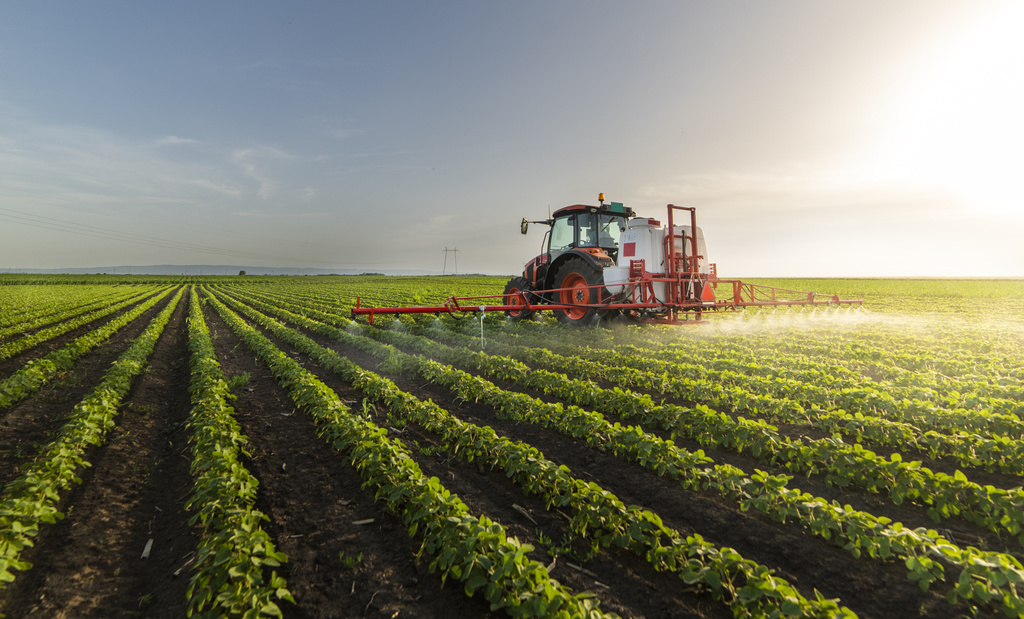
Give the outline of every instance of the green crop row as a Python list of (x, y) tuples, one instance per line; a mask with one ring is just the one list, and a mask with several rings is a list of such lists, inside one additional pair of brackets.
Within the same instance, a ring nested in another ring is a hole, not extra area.
[(17, 318), (6, 312), (4, 318), (10, 321), (4, 328), (0, 329), (0, 341), (7, 339), (14, 335), (59, 322), (63, 322), (101, 307), (116, 303), (133, 295), (134, 291), (129, 290), (119, 291), (112, 289), (107, 294), (101, 295), (93, 293), (83, 299), (75, 299), (42, 307), (34, 311), (22, 312)]
[(482, 516), (478, 518), (471, 515), (463, 502), (446, 490), (436, 478), (427, 478), (401, 444), (388, 438), (385, 431), (349, 411), (336, 394), (223, 305), (211, 298), (212, 304), (240, 338), (266, 363), (299, 407), (313, 417), (320, 433), (329, 443), (346, 455), (363, 477), (366, 485), (376, 489), (376, 498), (401, 518), (411, 535), (421, 538), (420, 554), (431, 556), (430, 570), (442, 572), (442, 582), (451, 576), (463, 583), (467, 595), (482, 593), (495, 609), (503, 609), (513, 617), (604, 617), (594, 600), (586, 595), (573, 596), (550, 578), (544, 566), (525, 555), (533, 548), (507, 536), (503, 527)]
[[(762, 363), (723, 353), (702, 339), (683, 346), (675, 345), (646, 348), (631, 344), (619, 344), (614, 347), (562, 346), (558, 352), (563, 356), (595, 362), (598, 366), (590, 366), (588, 375), (607, 371), (599, 368), (627, 369), (631, 368), (655, 373), (661, 379), (654, 384), (663, 393), (685, 398), (690, 390), (687, 386), (709, 384), (723, 390), (738, 387), (755, 396), (767, 396), (780, 402), (777, 406), (798, 416), (804, 407), (816, 409), (804, 417), (816, 420), (818, 411), (831, 410), (833, 414), (861, 413), (868, 423), (880, 426), (884, 433), (889, 422), (906, 422), (941, 433), (981, 432), (1019, 438), (1024, 437), (1024, 423), (1017, 414), (1024, 413), (1024, 404), (1019, 398), (995, 398), (988, 394), (948, 391), (944, 395), (931, 387), (895, 385), (891, 383), (879, 383), (836, 370), (838, 366), (816, 363), (796, 369), (789, 368), (777, 356), (769, 357)], [(491, 343), (516, 343), (532, 348), (550, 346), (551, 337), (515, 338), (502, 334), (491, 338)], [(943, 450), (942, 438), (937, 436), (935, 449)], [(1021, 460), (1015, 452), (1009, 452), (1010, 459)], [(969, 388), (982, 390), (982, 385), (973, 383)], [(1020, 464), (1006, 463), (1019, 470)]]
[[(1018, 596), (1015, 585), (1024, 581), (1024, 570), (1014, 557), (1001, 553), (986, 552), (970, 547), (961, 549), (932, 530), (906, 528), (885, 518), (881, 518), (785, 487), (788, 477), (767, 475), (759, 471), (751, 478), (743, 478), (743, 472), (733, 467), (715, 467), (714, 471), (703, 471), (697, 478), (698, 484), (683, 484), (695, 488), (712, 489), (739, 501), (743, 510), (752, 507), (780, 521), (793, 517), (815, 535), (828, 539), (833, 537), (857, 557), (863, 552), (878, 558), (899, 557), (905, 561), (911, 578), (926, 590), (931, 582), (943, 577), (942, 561), (960, 569), (960, 577), (956, 586), (946, 594), (952, 604), (960, 598), (985, 604), (995, 599), (1009, 612), (1024, 612), (1024, 604)], [(446, 361), (467, 365), (482, 373), (493, 375), (510, 382), (552, 393), (532, 380), (538, 374), (513, 360), (446, 346), (390, 330), (376, 330), (364, 326), (363, 331), (390, 343), (403, 345)], [(633, 457), (642, 463), (651, 455), (658, 464), (653, 468), (661, 474), (667, 472), (674, 477), (675, 467), (665, 465), (666, 452), (656, 437), (644, 438), (639, 430), (624, 431), (616, 424), (608, 424), (595, 414), (571, 407), (567, 416), (590, 418), (573, 436), (598, 444), (606, 436), (608, 443), (600, 446), (612, 452), (629, 452), (638, 439), (647, 444), (647, 449)], [(432, 361), (407, 355), (403, 357), (406, 366), (414, 368), (420, 376), (456, 389), (460, 398), (487, 402), (504, 410), (508, 409), (509, 396), (487, 397), (501, 390), (492, 385), (483, 390), (481, 380), (452, 370)], [(514, 417), (546, 425), (565, 415), (559, 405), (542, 403), (522, 395), (518, 400), (522, 410)], [(376, 355), (383, 357), (386, 351), (377, 350)], [(673, 447), (667, 451), (682, 451)]]
[[(937, 411), (926, 402), (908, 401), (897, 403), (887, 394), (869, 388), (845, 389), (831, 394), (815, 386), (779, 379), (758, 378), (762, 387), (750, 391), (751, 380), (737, 381), (735, 372), (711, 372), (693, 369), (694, 364), (672, 363), (612, 352), (586, 351), (578, 356), (558, 355), (544, 349), (510, 346), (492, 341), (491, 349), (505, 352), (530, 363), (594, 380), (606, 380), (621, 386), (702, 403), (732, 412), (747, 412), (776, 422), (809, 424), (849, 438), (854, 442), (917, 450), (933, 458), (951, 458), (963, 466), (980, 466), (991, 472), (996, 469), (1009, 474), (1024, 474), (1024, 443), (1007, 436), (983, 436), (961, 432), (947, 434), (899, 421), (833, 408), (859, 402), (854, 408), (879, 411), (901, 409), (890, 413), (894, 418), (903, 415), (948, 429), (935, 420), (941, 417), (950, 423), (963, 420), (969, 429), (982, 429), (967, 422), (973, 418), (979, 426), (999, 425), (997, 416), (974, 411)], [(1004, 416), (1008, 421), (1022, 425), (1016, 417)]]
[[(742, 558), (734, 549), (713, 547), (698, 535), (684, 536), (665, 526), (656, 514), (635, 506), (627, 507), (609, 491), (572, 477), (566, 467), (552, 463), (533, 447), (497, 436), (491, 428), (461, 422), (432, 402), (423, 402), (397, 388), (392, 382), (362, 368), (237, 301), (231, 301), (256, 321), (299, 350), (314, 357), (321, 364), (339, 373), (350, 383), (399, 414), (440, 435), (451, 453), (458, 453), (472, 461), (475, 457), (503, 471), (527, 493), (542, 496), (550, 507), (557, 507), (572, 513), (571, 528), (577, 535), (586, 536), (589, 528), (594, 547), (622, 546), (633, 550), (660, 571), (673, 571), (687, 584), (701, 584), (731, 605), (736, 616), (760, 616), (780, 612), (785, 616), (851, 616), (850, 611), (819, 595), (815, 601), (805, 599), (783, 579), (772, 576), (766, 567)], [(657, 462), (677, 475), (688, 476), (693, 486), (700, 486), (699, 467), (706, 459), (701, 454), (672, 460), (664, 455), (675, 453), (667, 443), (638, 454), (622, 436), (633, 432), (601, 432), (599, 428), (589, 427), (567, 414), (548, 419), (550, 423), (565, 433), (592, 439), (588, 442), (623, 453), (630, 452), (648, 463)], [(360, 340), (381, 349), (378, 343), (341, 333), (344, 340)], [(411, 358), (392, 353), (391, 361), (401, 364)], [(475, 399), (485, 394), (479, 392), (461, 396)]]
[[(585, 352), (588, 347), (628, 352), (635, 348), (641, 356), (672, 362), (680, 360), (708, 367), (727, 366), (747, 374), (746, 364), (756, 364), (778, 376), (801, 379), (800, 374), (808, 375), (804, 382), (818, 382), (809, 376), (826, 372), (831, 376), (822, 385), (829, 386), (840, 380), (857, 385), (865, 381), (883, 391), (890, 391), (899, 399), (941, 399), (942, 407), (991, 409), (997, 412), (1017, 407), (1024, 398), (1021, 368), (1022, 351), (1014, 348), (1015, 337), (1008, 337), (1005, 328), (995, 329), (961, 323), (954, 326), (929, 323), (927, 332), (879, 320), (809, 329), (783, 321), (764, 329), (745, 329), (731, 335), (729, 329), (665, 330), (646, 328), (618, 328), (602, 336), (588, 333), (586, 346), (579, 346), (577, 337), (552, 338), (551, 325), (525, 323), (510, 331), (521, 344), (549, 347), (571, 357)], [(491, 333), (507, 335), (505, 328), (492, 325)]]
[[(629, 419), (637, 419), (710, 447), (746, 452), (767, 463), (786, 467), (790, 471), (804, 473), (824, 473), (828, 482), (840, 486), (854, 484), (871, 492), (886, 491), (897, 505), (905, 500), (925, 506), (930, 517), (937, 522), (958, 515), (997, 533), (1011, 533), (1024, 545), (1024, 488), (1002, 489), (970, 482), (962, 472), (951, 475), (930, 470), (919, 462), (905, 462), (897, 453), (887, 460), (856, 443), (847, 443), (836, 437), (807, 441), (795, 441), (780, 435), (775, 427), (762, 420), (754, 421), (717, 412), (704, 405), (689, 407), (655, 403), (650, 397), (616, 388), (603, 390), (590, 381), (573, 379), (543, 370), (528, 370), (535, 389), (543, 389), (579, 406), (593, 406), (597, 410)], [(514, 347), (504, 351), (542, 367), (571, 372), (582, 361), (545, 350)], [(693, 399), (702, 402), (712, 396), (697, 393)]]
[(118, 317), (39, 359), (29, 361), (13, 374), (0, 382), (0, 410), (7, 408), (24, 399), (39, 389), (59, 373), (71, 368), (77, 359), (104, 342), (126, 325), (140, 316), (169, 294), (170, 289), (155, 296)]
[(0, 584), (13, 581), (16, 576), (14, 570), (25, 571), (32, 566), (20, 557), (25, 548), (31, 546), (41, 523), (53, 523), (64, 515), (56, 509), (62, 491), (81, 481), (77, 474), (78, 468), (90, 466), (84, 459), (85, 450), (90, 446), (102, 444), (107, 432), (113, 427), (120, 403), (130, 389), (132, 380), (144, 370), (158, 339), (182, 295), (181, 289), (124, 353), (109, 368), (101, 381), (70, 413), (56, 439), (43, 449), (37, 458), (23, 467), (23, 474), (6, 485), (0, 505)]
[[(750, 363), (740, 364), (720, 359), (706, 364), (698, 362), (683, 354), (647, 356), (642, 349), (630, 346), (613, 351), (580, 351), (574, 356), (595, 361), (603, 366), (636, 368), (675, 378), (685, 377), (689, 380), (701, 380), (719, 385), (740, 387), (754, 394), (767, 395), (780, 400), (791, 400), (800, 406), (818, 409), (837, 409), (851, 413), (860, 413), (867, 418), (880, 417), (884, 420), (907, 421), (940, 432), (960, 432), (964, 430), (1006, 435), (1015, 438), (1024, 437), (1024, 422), (1018, 416), (1024, 412), (1024, 403), (973, 394), (940, 395), (932, 389), (895, 387), (891, 385), (873, 385), (868, 381), (835, 380), (822, 370), (799, 378), (780, 376), (775, 368)], [(667, 391), (672, 392), (672, 385), (666, 385)]]
[[(806, 465), (799, 465), (790, 470), (805, 472), (829, 469), (829, 462), (846, 452), (856, 451), (874, 461), (867, 464), (868, 472), (859, 472), (856, 460), (846, 463), (841, 475), (832, 475), (831, 481), (840, 485), (861, 481), (861, 485), (875, 491), (880, 487), (888, 488), (895, 501), (899, 502), (908, 497), (929, 506), (929, 514), (937, 521), (960, 512), (960, 503), (955, 495), (948, 500), (939, 497), (938, 501), (930, 503), (927, 495), (915, 490), (915, 485), (923, 486), (926, 490), (937, 486), (961, 485), (962, 480), (942, 473), (936, 474), (927, 469), (916, 471), (913, 463), (882, 464), (882, 468), (896, 466), (897, 477), (891, 485), (886, 480), (892, 475), (886, 470), (875, 476), (870, 471), (878, 468), (878, 458), (872, 452), (831, 439), (815, 442), (813, 446), (828, 457), (830, 451), (837, 452), (823, 462), (816, 464), (813, 458)], [(725, 436), (740, 434), (724, 442), (703, 435), (705, 444), (714, 446), (718, 445), (733, 446), (738, 449), (750, 448), (750, 434), (755, 436), (753, 448), (758, 444), (767, 444), (769, 451), (759, 450), (755, 455), (768, 457), (769, 462), (779, 458), (770, 457), (778, 451), (775, 447), (784, 440), (771, 427), (762, 422), (752, 422), (741, 418), (735, 422), (723, 415), (714, 421), (714, 429), (720, 431), (725, 430)], [(647, 408), (657, 408), (649, 397), (613, 390), (600, 390), (587, 381), (573, 381), (564, 389), (571, 396), (582, 393), (582, 400), (569, 400), (584, 405), (604, 405), (601, 409), (613, 414), (620, 414)], [(554, 368), (563, 370), (570, 366), (578, 366), (580, 360), (560, 355), (541, 349), (516, 348), (525, 354), (539, 355)], [(1006, 491), (993, 489), (996, 502), (1001, 503), (1009, 514), (1007, 528), (1011, 533), (1019, 534), (1020, 511), (1013, 508), (1015, 499), (998, 496)], [(1003, 513), (999, 513), (995, 516), (982, 514), (977, 517), (998, 532)], [(692, 410), (698, 413), (698, 418), (706, 427), (708, 415), (715, 414), (703, 407), (699, 406)], [(678, 407), (668, 406), (664, 416), (671, 419), (680, 411), (692, 411)], [(974, 499), (966, 502), (966, 513), (969, 517), (973, 513), (972, 505), (978, 501)], [(563, 376), (551, 376), (549, 381), (557, 385), (567, 379)], [(978, 494), (976, 484), (962, 491), (972, 495)], [(677, 423), (678, 430), (685, 432), (685, 423)], [(923, 476), (930, 483), (914, 484)], [(981, 500), (981, 511), (985, 512), (985, 501)], [(906, 480), (905, 489), (898, 484)], [(814, 455), (805, 449), (803, 455)], [(687, 436), (699, 434), (691, 431)], [(930, 478), (938, 476), (938, 482)]]
[[(5, 360), (29, 348), (93, 321), (116, 312), (127, 306), (137, 302), (142, 298), (149, 295), (149, 291), (135, 295), (128, 299), (67, 321), (63, 321), (56, 325), (36, 332), (0, 346), (0, 361)], [(171, 289), (166, 289), (165, 294)]]
[(188, 324), (191, 374), (190, 389), (193, 407), (188, 420), (192, 450), (191, 472), (195, 480), (187, 508), (195, 512), (189, 524), (199, 522), (203, 535), (197, 550), (194, 572), (187, 594), (189, 599), (189, 616), (196, 614), (201, 617), (234, 617), (283, 616), (275, 600), (294, 601), (283, 578), (273, 571), (267, 577), (265, 569), (279, 566), (287, 559), (284, 554), (276, 551), (273, 542), (259, 524), (268, 517), (254, 507), (258, 482), (239, 460), (250, 455), (245, 450), (248, 440), (242, 433), (229, 401), (233, 396), (215, 354), (196, 291), (191, 287)]
[(15, 328), (21, 323), (35, 320), (44, 316), (59, 315), (72, 309), (105, 298), (123, 298), (143, 288), (128, 289), (109, 286), (7, 286), (0, 284), (0, 335), (10, 328)]
[(708, 346), (706, 341), (678, 338), (668, 343), (648, 335), (636, 337), (636, 343), (643, 345), (645, 355), (671, 360), (675, 356), (689, 357), (699, 362), (722, 356), (741, 356), (752, 361), (786, 366), (816, 362), (847, 368), (901, 385), (931, 387), (941, 393), (955, 391), (986, 396), (1005, 397), (1015, 392), (1000, 389), (1005, 386), (1015, 387), (1019, 397), (1020, 377), (1012, 355), (996, 354), (995, 342), (1001, 347), (1012, 347), (1013, 340), (1005, 339), (1005, 329), (999, 328), (995, 333), (980, 326), (969, 328), (958, 327), (936, 337), (937, 325), (929, 328), (927, 335), (904, 328), (897, 322), (896, 326), (873, 325), (856, 329), (856, 338), (850, 338), (850, 332), (836, 331), (806, 333), (801, 330), (792, 330), (766, 338), (739, 336), (727, 338), (714, 337), (714, 346)]

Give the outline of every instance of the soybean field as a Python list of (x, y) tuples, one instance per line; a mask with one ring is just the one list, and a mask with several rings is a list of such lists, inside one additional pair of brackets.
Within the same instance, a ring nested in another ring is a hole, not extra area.
[(201, 277), (0, 275), (0, 612), (9, 617), (893, 617), (1024, 616), (1024, 280), (761, 280), (771, 285), (864, 298), (864, 309), (729, 312), (710, 316), (701, 324), (672, 327), (613, 322), (593, 328), (569, 328), (549, 317), (515, 322), (499, 313), (376, 317), (372, 325), (351, 319), (352, 306), (435, 305), (448, 296), (500, 295), (507, 277)]

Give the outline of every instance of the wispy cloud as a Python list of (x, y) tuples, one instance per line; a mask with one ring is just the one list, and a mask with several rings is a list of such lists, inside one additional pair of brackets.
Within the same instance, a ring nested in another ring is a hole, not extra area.
[(226, 196), (237, 197), (242, 197), (242, 191), (237, 185), (224, 182), (214, 182), (207, 179), (192, 179), (180, 181), (184, 184), (189, 184), (215, 192)]
[(328, 134), (337, 139), (344, 140), (366, 133), (367, 129), (359, 128), (335, 126), (328, 129)]
[(168, 136), (156, 140), (155, 144), (158, 146), (176, 145), (189, 144), (195, 144), (199, 142), (193, 139), (183, 138), (176, 136)]
[(323, 115), (312, 116), (309, 120), (310, 124), (318, 131), (327, 136), (340, 140), (347, 140), (367, 133), (371, 130), (356, 120), (350, 119), (339, 118)]
[(229, 157), (230, 161), (239, 167), (246, 176), (256, 181), (258, 186), (257, 193), (262, 199), (269, 200), (278, 184), (268, 170), (273, 162), (282, 162), (295, 161), (297, 157), (281, 150), (267, 146), (257, 146), (248, 148), (236, 150)]
[(290, 211), (286, 212), (276, 211), (259, 211), (258, 210), (236, 210), (229, 213), (233, 216), (261, 219), (296, 219), (303, 218), (308, 219), (313, 218), (334, 217), (334, 215), (320, 211), (300, 212)]
[(200, 145), (201, 141), (171, 136), (145, 141), (132, 140), (90, 127), (37, 123), (25, 114), (8, 114), (9, 109), (0, 108), (0, 165), (4, 172), (0, 177), (0, 195), (25, 207), (36, 205), (91, 207), (132, 204), (136, 206), (178, 204), (185, 206), (217, 203), (225, 198), (241, 198), (242, 188), (230, 167), (215, 164), (215, 152), (206, 149), (191, 153), (187, 160), (167, 155), (161, 147), (177, 145)]

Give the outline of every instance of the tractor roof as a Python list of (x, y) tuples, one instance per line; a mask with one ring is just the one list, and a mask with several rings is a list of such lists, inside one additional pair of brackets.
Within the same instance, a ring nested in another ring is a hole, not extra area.
[(552, 218), (556, 218), (582, 212), (597, 212), (605, 214), (618, 215), (626, 217), (630, 217), (634, 215), (632, 209), (628, 207), (624, 207), (621, 203), (613, 202), (600, 206), (578, 204), (567, 206), (557, 210), (552, 214)]

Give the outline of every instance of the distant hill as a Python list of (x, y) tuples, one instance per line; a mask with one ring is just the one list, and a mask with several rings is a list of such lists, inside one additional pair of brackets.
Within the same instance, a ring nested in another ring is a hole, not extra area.
[[(327, 275), (331, 274), (354, 275), (368, 272), (368, 269), (335, 269), (217, 265), (130, 265), (114, 266), (70, 268), (44, 269), (8, 269), (4, 272), (15, 273), (42, 274), (134, 274), (157, 275), (238, 275), (240, 271), (245, 271), (247, 275)], [(388, 275), (441, 275), (435, 271), (417, 270), (373, 270), (373, 272)]]

